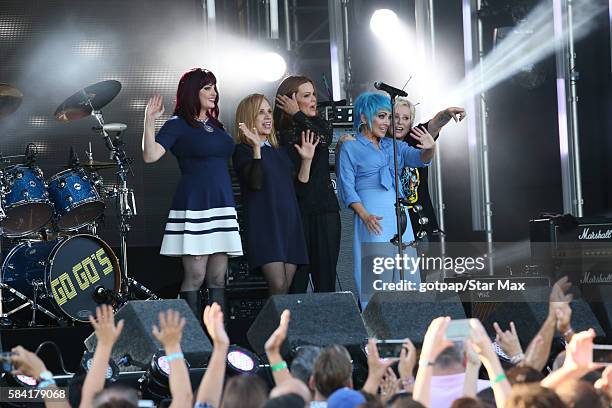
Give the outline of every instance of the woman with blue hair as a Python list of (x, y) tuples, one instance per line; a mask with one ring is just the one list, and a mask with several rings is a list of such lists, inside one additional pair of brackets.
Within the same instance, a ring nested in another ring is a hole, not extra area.
[[(355, 141), (343, 144), (337, 161), (338, 173), (338, 195), (344, 206), (354, 211), (354, 254), (355, 280), (362, 307), (366, 305), (373, 290), (383, 289), (381, 282), (398, 280), (398, 273), (394, 268), (379, 274), (376, 269), (362, 277), (362, 252), (377, 257), (395, 257), (398, 249), (389, 242), (397, 233), (395, 210), (395, 182), (392, 138), (385, 137), (390, 126), (391, 118), (391, 102), (389, 97), (380, 93), (365, 92), (357, 98), (354, 105), (354, 127), (357, 132)], [(404, 143), (397, 143), (398, 168), (411, 167), (422, 167), (428, 165), (434, 155), (436, 145), (432, 136), (425, 130), (415, 127), (410, 134), (418, 143), (416, 148)], [(404, 280), (420, 283), (420, 278), (418, 269), (405, 270)], [(402, 243), (409, 243), (415, 239), (409, 222), (402, 236)], [(409, 256), (416, 256), (416, 252), (409, 248), (403, 251)], [(367, 245), (370, 243), (380, 243), (375, 245)]]

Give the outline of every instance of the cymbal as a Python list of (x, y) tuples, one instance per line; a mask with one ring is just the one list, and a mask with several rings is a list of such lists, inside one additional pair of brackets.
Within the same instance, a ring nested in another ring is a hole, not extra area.
[(107, 80), (96, 83), (78, 91), (63, 102), (57, 109), (54, 114), (57, 120), (62, 122), (76, 120), (91, 115), (92, 110), (99, 110), (114, 99), (121, 89), (121, 83), (115, 80)]
[(16, 88), (10, 85), (6, 84), (0, 84), (0, 119), (11, 114), (17, 110), (21, 104), (23, 99), (23, 94)]
[[(107, 169), (114, 168), (117, 164), (113, 162), (107, 162), (92, 160), (86, 160), (88, 161), (81, 162), (79, 165), (87, 170), (92, 171), (102, 170)], [(66, 166), (66, 168), (70, 168), (73, 166)]]

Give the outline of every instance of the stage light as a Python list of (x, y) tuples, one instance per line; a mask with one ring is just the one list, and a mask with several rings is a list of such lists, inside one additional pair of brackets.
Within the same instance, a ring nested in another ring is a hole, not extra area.
[(259, 368), (260, 362), (256, 355), (248, 350), (232, 344), (229, 348), (227, 356), (227, 375), (231, 376), (239, 374), (251, 374), (256, 372)]
[[(138, 381), (139, 386), (144, 398), (151, 399), (159, 401), (163, 399), (171, 397), (169, 387), (169, 377), (171, 370), (170, 364), (167, 360), (164, 351), (160, 351), (154, 355), (145, 373)], [(189, 366), (187, 362), (185, 363)]]
[(378, 37), (386, 40), (390, 38), (396, 34), (399, 27), (399, 20), (395, 12), (389, 9), (377, 9), (372, 15), (370, 21), (370, 28), (374, 34)]
[(258, 60), (255, 68), (257, 76), (261, 79), (268, 82), (273, 82), (282, 78), (286, 71), (287, 67), (285, 60), (282, 56), (274, 52), (267, 52), (259, 55), (257, 59)]
[[(117, 364), (111, 359), (107, 368), (105, 375), (105, 379), (111, 382), (115, 382), (119, 375), (119, 368)], [(89, 372), (93, 363), (93, 352), (85, 351), (81, 360), (81, 367), (85, 372)]]

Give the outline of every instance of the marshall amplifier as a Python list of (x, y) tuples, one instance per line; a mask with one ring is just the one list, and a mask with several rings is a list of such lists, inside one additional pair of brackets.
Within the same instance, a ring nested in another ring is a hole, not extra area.
[(530, 222), (531, 253), (534, 263), (540, 265), (542, 271), (553, 277), (568, 276), (573, 283), (583, 285), (583, 289), (588, 289), (588, 285), (603, 286), (612, 286), (612, 219), (606, 218), (577, 218), (570, 215), (561, 215), (532, 220)]

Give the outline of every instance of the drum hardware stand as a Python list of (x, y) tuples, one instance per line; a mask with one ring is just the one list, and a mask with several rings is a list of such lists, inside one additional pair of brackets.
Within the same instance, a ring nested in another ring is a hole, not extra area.
[[(2, 293), (2, 290), (7, 290), (13, 295), (17, 297), (24, 302), (20, 305), (13, 309), (5, 313), (2, 311), (0, 311), (0, 319), (5, 319), (10, 318), (11, 315), (27, 307), (32, 307), (33, 311), (33, 320), (29, 322), (29, 326), (35, 325), (34, 319), (35, 317), (35, 311), (37, 310), (43, 313), (52, 319), (58, 322), (60, 325), (65, 324), (65, 321), (37, 303), (37, 296), (36, 292), (39, 289), (35, 286), (35, 301), (31, 300), (22, 293), (18, 291), (10, 286), (4, 283), (0, 283), (0, 293)], [(37, 284), (34, 281), (33, 283), (35, 285)]]
[(127, 236), (130, 229), (129, 222), (132, 216), (137, 215), (135, 199), (133, 191), (127, 187), (127, 173), (132, 170), (130, 166), (131, 160), (126, 155), (125, 151), (121, 146), (123, 143), (119, 140), (113, 141), (108, 133), (104, 128), (104, 120), (101, 111), (94, 109), (90, 99), (89, 103), (92, 108), (91, 114), (97, 121), (101, 128), (98, 132), (103, 136), (107, 147), (111, 153), (111, 157), (116, 163), (118, 168), (117, 175), (118, 186), (114, 187), (111, 196), (115, 198), (118, 210), (120, 241), (121, 287), (119, 293), (122, 298), (129, 299), (130, 286), (134, 286), (140, 290), (144, 289), (148, 296), (156, 299), (159, 298), (143, 285), (128, 276), (127, 245)]

